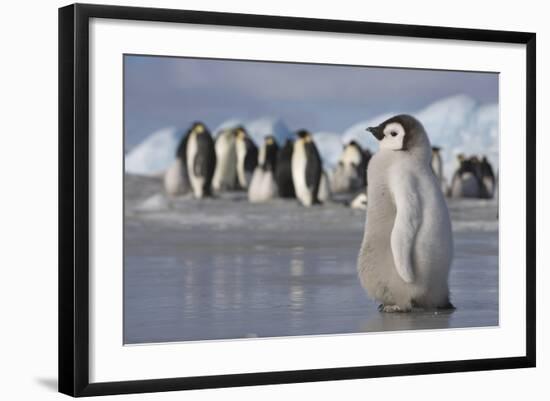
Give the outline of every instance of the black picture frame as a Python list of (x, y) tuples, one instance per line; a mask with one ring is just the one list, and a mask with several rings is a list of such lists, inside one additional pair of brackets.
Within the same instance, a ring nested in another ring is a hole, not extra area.
[[(364, 22), (164, 9), (77, 4), (59, 8), (59, 279), (59, 391), (72, 396), (83, 396), (180, 390), (348, 379), (534, 367), (536, 363), (536, 270), (535, 250), (536, 244), (536, 184), (535, 180), (536, 104), (536, 34), (532, 33)], [(89, 193), (89, 84), (88, 80), (89, 42), (89, 22), (91, 18), (150, 21), (311, 31), (492, 42), (522, 44), (526, 46), (526, 130), (527, 134), (526, 197), (527, 206), (526, 215), (526, 354), (518, 357), (388, 365), (270, 372), (114, 382), (90, 383), (89, 378)]]

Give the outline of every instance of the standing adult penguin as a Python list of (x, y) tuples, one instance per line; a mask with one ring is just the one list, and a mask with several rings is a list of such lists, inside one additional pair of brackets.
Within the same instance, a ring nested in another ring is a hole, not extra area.
[(310, 133), (304, 129), (297, 132), (298, 138), (294, 144), (291, 162), (292, 174), (296, 195), (302, 204), (307, 207), (320, 203), (318, 195), (321, 178), (323, 171), (321, 158)]
[(414, 307), (425, 308), (453, 308), (449, 299), (448, 279), (453, 251), (451, 223), (446, 203), (436, 178), (431, 169), (431, 149), (428, 137), (421, 123), (410, 115), (399, 115), (387, 120), (378, 126), (367, 128), (379, 141), (380, 149), (371, 159), (368, 170), (367, 205), (367, 217), (364, 235), (358, 259), (358, 271), (360, 280), (369, 295), (381, 303), (380, 310), (386, 312), (407, 312)]
[(458, 154), (457, 159), (459, 165), (452, 178), (450, 190), (450, 196), (453, 198), (478, 198), (482, 197), (483, 189), (483, 185), (480, 174), (480, 167), (477, 158), (467, 158), (462, 154)]
[(211, 186), (216, 164), (216, 155), (214, 146), (214, 142), (209, 131), (203, 123), (199, 122), (195, 122), (189, 130), (184, 141), (179, 145), (177, 153), (179, 158), (185, 161), (190, 183), (195, 197), (199, 199), (211, 195)]
[(275, 174), (278, 150), (279, 148), (275, 139), (273, 136), (270, 135), (265, 138), (264, 143), (260, 149), (258, 157), (258, 165), (254, 171), (248, 190), (248, 197), (250, 202), (264, 202), (275, 197), (277, 193), (277, 186), (275, 180)]
[(258, 151), (257, 147), (246, 131), (244, 127), (238, 127), (233, 131), (236, 138), (236, 148), (237, 164), (236, 169), (239, 186), (243, 189), (247, 189), (253, 173), (258, 161)]
[(212, 182), (212, 186), (215, 191), (229, 190), (234, 189), (237, 177), (237, 157), (235, 135), (232, 129), (221, 130), (216, 138), (215, 142), (216, 166)]
[(295, 190), (292, 178), (292, 170), (291, 163), (294, 144), (293, 140), (287, 139), (284, 145), (278, 153), (276, 167), (276, 179), (279, 195), (281, 198), (296, 198)]

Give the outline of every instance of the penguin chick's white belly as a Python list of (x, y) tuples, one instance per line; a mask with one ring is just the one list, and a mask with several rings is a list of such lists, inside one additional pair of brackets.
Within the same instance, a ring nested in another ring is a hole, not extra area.
[(272, 171), (264, 171), (261, 167), (257, 167), (254, 171), (249, 187), (248, 192), (248, 197), (250, 202), (255, 203), (265, 202), (275, 197), (277, 193), (277, 188)]
[[(414, 163), (410, 158), (392, 154), (392, 151), (381, 151), (371, 159), (368, 172), (367, 207), (367, 217), (364, 236), (358, 260), (358, 272), (362, 284), (370, 296), (385, 305), (396, 305), (402, 310), (408, 310), (413, 306), (432, 308), (437, 307), (447, 307), (449, 303), (448, 276), (452, 258), (453, 247), (451, 225), (448, 210), (438, 182), (429, 164), (421, 165)], [(404, 267), (395, 265), (410, 259), (410, 272), (403, 271)], [(410, 246), (409, 256), (402, 253)], [(401, 191), (401, 188), (413, 188), (409, 191)], [(404, 210), (408, 215), (396, 215)], [(416, 230), (410, 230), (416, 220)], [(400, 211), (398, 205), (406, 205)], [(395, 229), (404, 231), (396, 234)], [(407, 242), (398, 242), (403, 239)]]
[(181, 158), (177, 158), (166, 171), (164, 177), (164, 185), (166, 193), (170, 196), (174, 196), (184, 194), (188, 190), (186, 181), (183, 175), (184, 173)]
[(192, 133), (189, 138), (187, 144), (186, 154), (187, 160), (187, 169), (190, 183), (194, 193), (195, 197), (199, 198), (203, 198), (203, 189), (205, 181), (205, 177), (196, 176), (194, 169), (194, 162), (198, 149), (196, 134)]
[(306, 180), (306, 170), (307, 158), (303, 140), (299, 140), (295, 142), (291, 162), (292, 177), (297, 198), (299, 199), (304, 206), (311, 206), (313, 202), (313, 195), (311, 190), (307, 187)]

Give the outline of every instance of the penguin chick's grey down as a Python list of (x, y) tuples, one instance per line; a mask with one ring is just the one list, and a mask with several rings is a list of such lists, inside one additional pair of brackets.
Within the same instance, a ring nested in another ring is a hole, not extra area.
[(412, 307), (425, 308), (453, 308), (449, 299), (448, 277), (453, 251), (451, 224), (448, 209), (438, 181), (431, 167), (431, 146), (425, 130), (419, 121), (408, 115), (398, 115), (369, 130), (379, 141), (380, 149), (371, 159), (368, 167), (367, 216), (364, 235), (358, 259), (358, 273), (362, 284), (370, 296), (381, 303), (381, 310), (387, 312), (409, 312)]

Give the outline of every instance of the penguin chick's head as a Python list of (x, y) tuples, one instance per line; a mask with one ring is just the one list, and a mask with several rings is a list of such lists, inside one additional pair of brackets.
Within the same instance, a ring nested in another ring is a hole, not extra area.
[(421, 123), (412, 116), (403, 114), (395, 116), (385, 121), (376, 127), (370, 127), (366, 129), (373, 134), (379, 142), (381, 149), (388, 149), (396, 151), (405, 150), (409, 150), (416, 146), (430, 145), (425, 132)]

